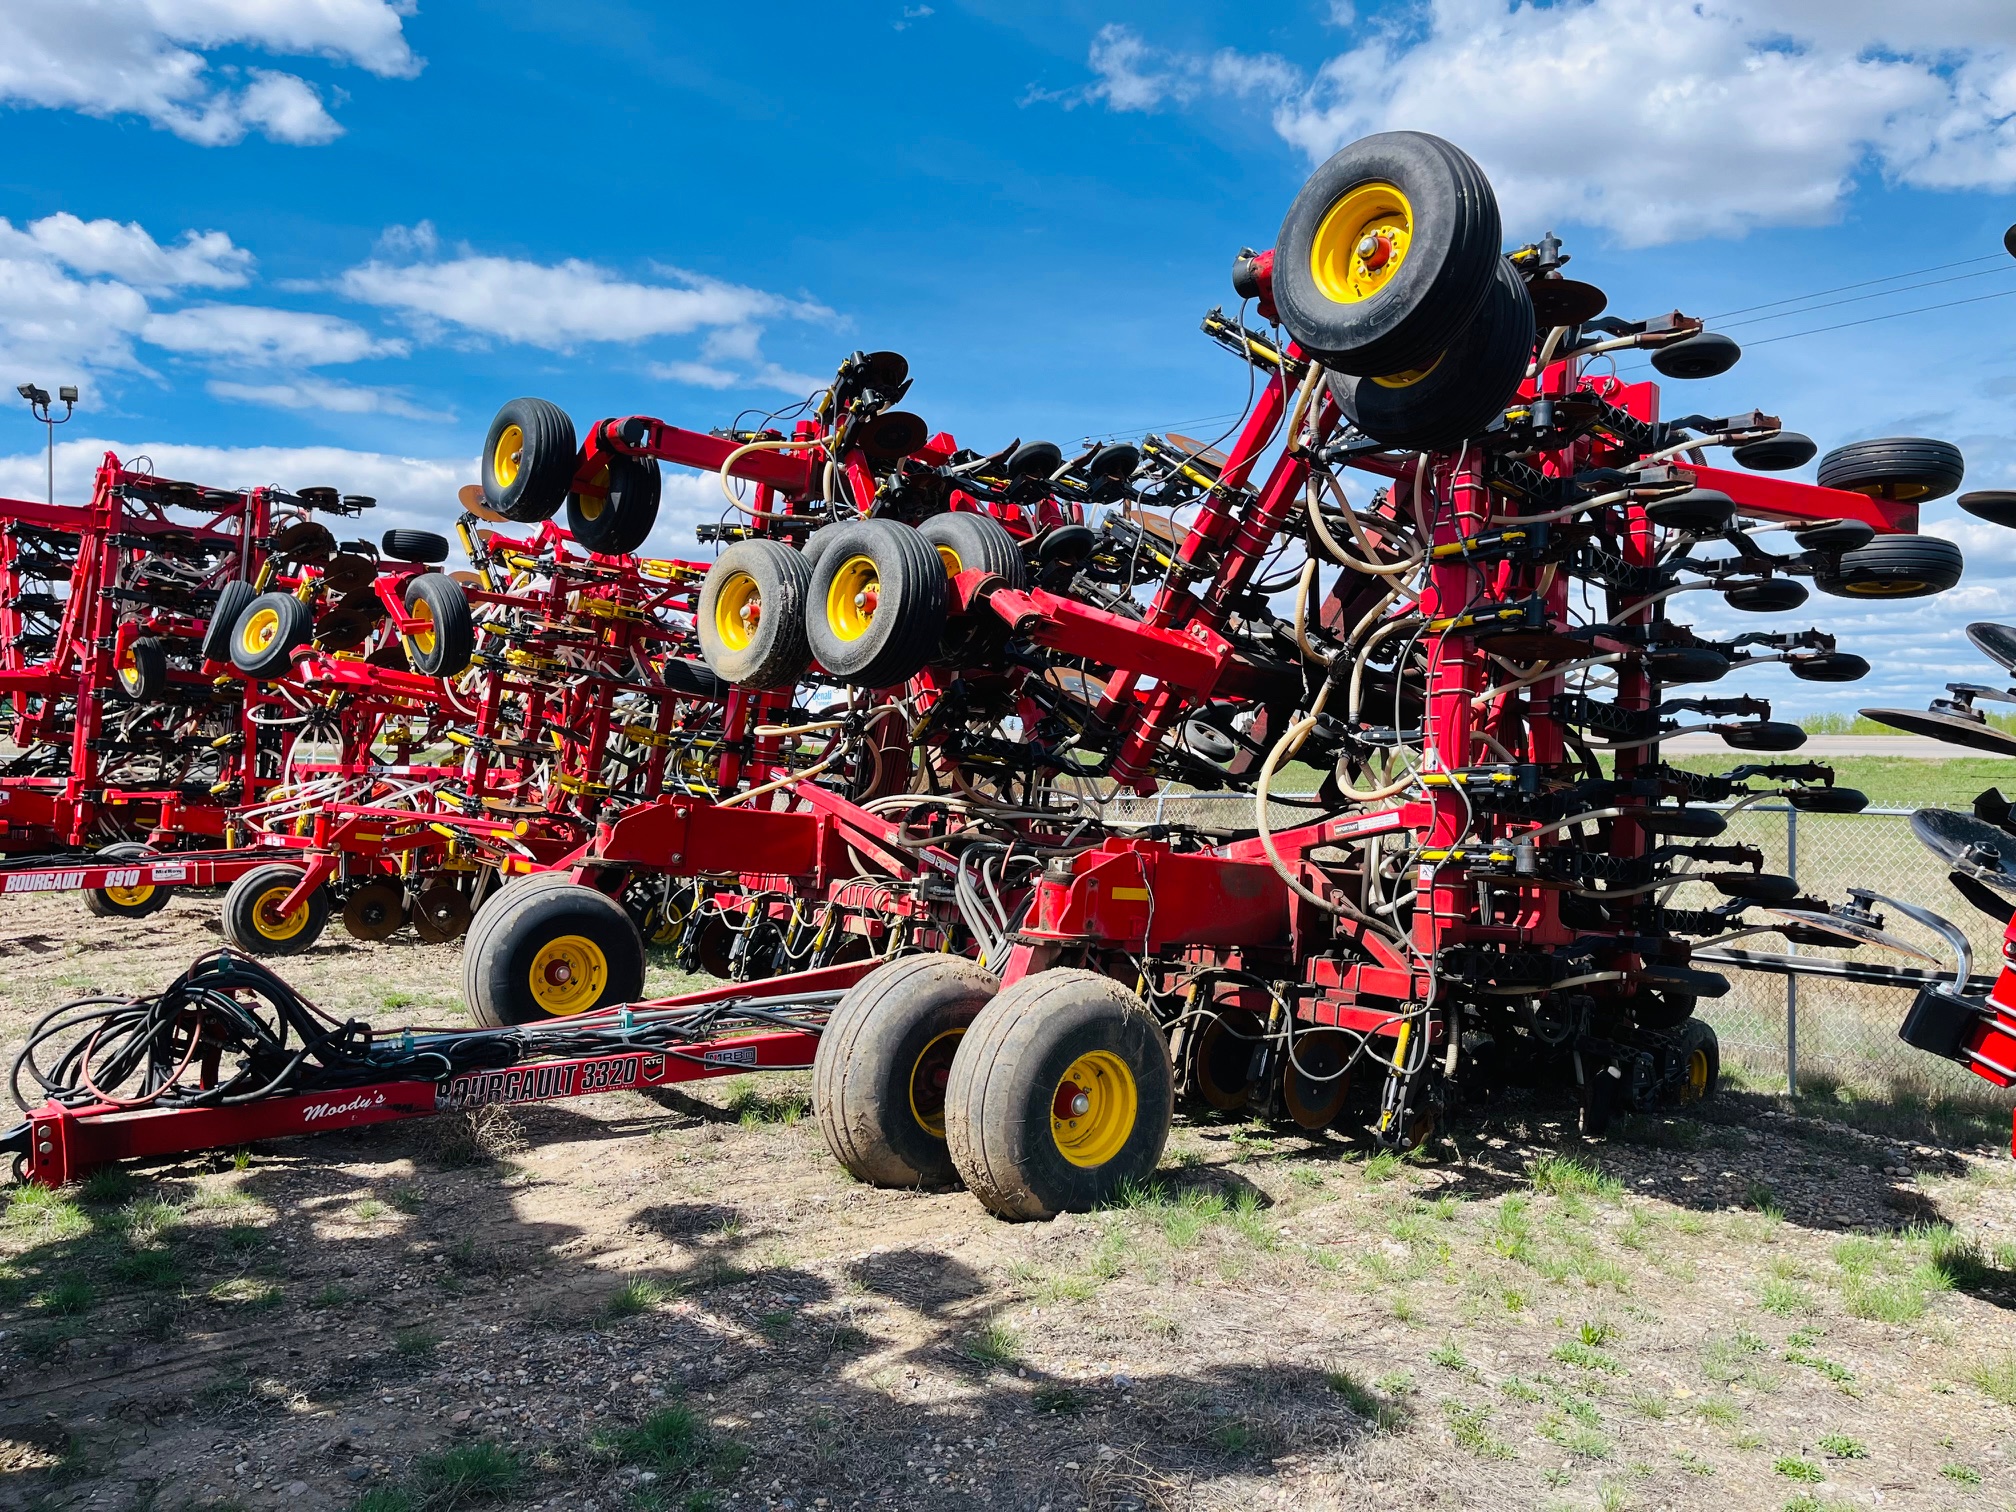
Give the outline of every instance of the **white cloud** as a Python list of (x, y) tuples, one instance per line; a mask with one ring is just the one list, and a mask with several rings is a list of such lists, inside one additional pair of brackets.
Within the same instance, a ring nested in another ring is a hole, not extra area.
[(1568, 0), (1548, 6), (1517, 0), (1431, 0), (1399, 21), (1356, 25), (1353, 46), (1306, 75), (1276, 56), (1160, 49), (1127, 27), (1103, 28), (1089, 49), (1094, 79), (1077, 96), (1132, 112), (1187, 105), (1208, 96), (1265, 100), (1278, 134), (1315, 163), (1355, 137), (1390, 128), (1431, 130), (1467, 148), (1489, 171), (1505, 208), (1508, 240), (1534, 234), (1556, 221), (1600, 225), (1631, 245), (1740, 233), (1759, 225), (1820, 223), (1835, 218), (1859, 175), (1875, 169), (1894, 182), (1932, 188), (1999, 189), (2016, 184), (2016, 7), (1990, 0), (1907, 7), (1847, 0)]
[(0, 99), (27, 106), (75, 110), (96, 117), (136, 116), (201, 146), (227, 145), (256, 129), (277, 143), (324, 143), (342, 132), (311, 85), (295, 75), (250, 68), (245, 85), (236, 89), (214, 78), (206, 52), (228, 46), (247, 46), (286, 56), (317, 56), (355, 65), (381, 77), (412, 77), (421, 67), (402, 34), (407, 0), (97, 0), (93, 3), (37, 4), (25, 0), (0, 6)]
[(671, 362), (650, 365), (647, 369), (648, 375), (658, 379), (717, 390), (724, 390), (734, 386), (740, 381), (737, 372), (697, 362)]
[(258, 365), (314, 366), (347, 363), (373, 357), (405, 355), (410, 349), (405, 341), (379, 338), (349, 320), (327, 315), (262, 307), (211, 303), (149, 316), (140, 329), (147, 343), (184, 354), (220, 357)]
[(221, 399), (295, 411), (335, 414), (382, 414), (418, 420), (453, 421), (453, 412), (424, 409), (396, 390), (318, 378), (301, 378), (260, 384), (213, 380), (205, 386), (208, 393)]
[(742, 326), (762, 317), (817, 319), (831, 316), (823, 307), (673, 269), (663, 270), (671, 282), (645, 284), (579, 258), (548, 264), (464, 251), (446, 260), (395, 262), (379, 257), (346, 271), (337, 281), (338, 291), (360, 302), (400, 311), (424, 323), (453, 326), (477, 335), (560, 350), (589, 342), (632, 342), (715, 327)]
[(43, 253), (85, 276), (107, 275), (149, 291), (188, 287), (223, 289), (240, 287), (248, 283), (255, 260), (250, 252), (235, 246), (223, 231), (186, 231), (178, 243), (163, 247), (137, 222), (122, 223), (108, 218), (85, 221), (66, 211), (28, 223), (20, 233), (0, 218), (0, 244)]
[[(81, 438), (60, 441), (55, 452), (57, 499), (61, 502), (87, 498), (99, 459), (110, 450), (129, 466), (144, 458), (156, 474), (211, 486), (242, 489), (267, 483), (293, 489), (320, 485), (376, 498), (379, 505), (338, 533), (371, 534), (393, 525), (443, 530), (457, 515), (456, 489), (477, 479), (476, 458), (419, 458), (325, 446), (291, 448), (198, 446), (125, 439)], [(42, 498), (46, 484), (44, 452), (36, 449), (0, 457), (0, 496)]]

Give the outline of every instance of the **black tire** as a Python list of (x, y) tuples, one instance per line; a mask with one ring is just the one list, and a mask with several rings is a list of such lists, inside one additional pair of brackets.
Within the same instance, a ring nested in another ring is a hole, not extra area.
[(233, 631), (244, 610), (258, 594), (251, 583), (239, 579), (223, 584), (219, 590), (201, 641), (201, 656), (205, 662), (230, 663)]
[(1795, 610), (1804, 605), (1810, 595), (1805, 585), (1790, 579), (1770, 578), (1756, 582), (1735, 584), (1722, 591), (1723, 600), (1733, 609), (1754, 613), (1780, 613)]
[(1810, 437), (1798, 432), (1782, 431), (1777, 435), (1731, 448), (1731, 457), (1745, 469), (1765, 471), (1785, 471), (1801, 467), (1812, 460), (1819, 450)]
[(808, 534), (800, 549), (808, 570), (808, 582), (810, 572), (814, 571), (836, 534), (845, 527), (846, 521), (818, 526)]
[(391, 559), (410, 563), (436, 565), (446, 561), (451, 545), (444, 537), (431, 532), (403, 529), (387, 529), (381, 539), (381, 548), (384, 555)]
[[(150, 884), (139, 884), (129, 888), (106, 888), (85, 890), (84, 903), (87, 912), (97, 917), (138, 919), (149, 916), (166, 907), (171, 897), (170, 890)], [(125, 861), (144, 863), (155, 859), (154, 853), (144, 844), (137, 842), (122, 842), (104, 847), (96, 853), (99, 863)]]
[(973, 1019), (999, 991), (999, 980), (971, 960), (940, 954), (907, 956), (874, 969), (841, 999), (820, 1038), (813, 1069), (813, 1108), (829, 1152), (856, 1179), (876, 1186), (909, 1187), (952, 1182), (957, 1177), (945, 1138), (945, 1097), (956, 1049)]
[(114, 670), (116, 684), (122, 696), (133, 703), (146, 702), (160, 697), (168, 687), (168, 665), (166, 649), (158, 637), (140, 636), (129, 642), (125, 653)]
[(313, 639), (313, 617), (307, 606), (287, 592), (272, 591), (257, 595), (243, 608), (233, 626), (229, 647), (230, 661), (239, 671), (254, 679), (268, 679), (285, 675), (291, 667), (292, 651)]
[(480, 1024), (497, 1027), (569, 1017), (642, 996), (646, 952), (639, 932), (620, 902), (592, 888), (553, 875), (505, 889), (477, 914), (464, 947), (465, 1003)]
[(832, 676), (852, 685), (879, 689), (904, 683), (922, 669), (935, 653), (946, 622), (947, 578), (942, 559), (916, 530), (889, 519), (854, 521), (837, 533), (810, 579), (805, 617), (807, 642), (817, 663)]
[(930, 517), (917, 528), (920, 536), (937, 551), (950, 577), (966, 570), (978, 569), (1005, 579), (1011, 588), (1021, 589), (1025, 582), (1025, 565), (1017, 540), (994, 517), (970, 512), (952, 512)]
[(713, 699), (725, 699), (729, 685), (716, 675), (701, 660), (668, 656), (661, 667), (665, 685), (673, 690)]
[(1719, 1040), (1712, 1026), (1697, 1018), (1690, 1018), (1680, 1026), (1679, 1036), (1683, 1065), (1681, 1101), (1691, 1103), (1704, 1101), (1714, 1095), (1719, 1084)]
[[(946, 1105), (947, 1144), (960, 1177), (984, 1206), (1004, 1218), (1037, 1220), (1065, 1211), (1088, 1211), (1114, 1198), (1123, 1186), (1152, 1176), (1166, 1144), (1174, 1096), (1173, 1073), (1162, 1031), (1139, 998), (1115, 981), (1088, 971), (1058, 968), (1025, 978), (998, 994), (972, 1023), (955, 1057)], [(1059, 1107), (1076, 1088), (1088, 1101), (1078, 1108)], [(1084, 1075), (1093, 1085), (1065, 1084), (1071, 1075)]]
[(708, 670), (725, 682), (772, 690), (790, 688), (802, 678), (811, 662), (805, 628), (810, 573), (802, 554), (774, 540), (755, 539), (734, 543), (710, 566), (703, 582), (696, 613), (696, 624), (702, 655)]
[(1964, 559), (1958, 545), (1943, 538), (1919, 535), (1878, 536), (1867, 545), (1824, 562), (1814, 571), (1813, 584), (1824, 593), (1845, 597), (1899, 599), (1936, 595), (1958, 585), (1964, 572)]
[(251, 955), (287, 957), (309, 949), (321, 935), (331, 911), (327, 887), (319, 887), (289, 915), (278, 914), (278, 906), (304, 876), (302, 869), (285, 863), (258, 867), (240, 877), (226, 892), (222, 909), (223, 933), (228, 944)]
[(577, 446), (572, 419), (557, 406), (538, 398), (520, 398), (503, 405), (491, 422), (481, 456), (481, 481), (486, 505), (495, 512), (517, 523), (535, 523), (552, 517), (565, 502), (572, 484), (577, 458)]
[(662, 480), (658, 461), (654, 458), (633, 458), (619, 454), (612, 456), (601, 480), (607, 491), (605, 497), (593, 500), (571, 492), (567, 499), (568, 529), (579, 545), (590, 552), (605, 555), (625, 555), (635, 552), (647, 539), (656, 522), (660, 506)]
[(1659, 988), (1642, 987), (1631, 1003), (1635, 1023), (1642, 1029), (1662, 1032), (1676, 1029), (1692, 1017), (1698, 1001), (1693, 995), (1668, 987)]
[(1946, 496), (1958, 488), (1964, 477), (1964, 459), (1957, 445), (1934, 439), (1894, 437), (1850, 443), (1828, 452), (1820, 461), (1816, 479), (1821, 486), (1851, 491), (1898, 502), (1921, 502)]
[(1534, 351), (1535, 323), (1530, 295), (1509, 260), (1500, 258), (1492, 291), (1473, 323), (1424, 371), (1365, 378), (1334, 371), (1327, 380), (1344, 415), (1363, 433), (1389, 447), (1413, 451), (1448, 450), (1487, 428), (1516, 396)]
[(1655, 349), (1649, 359), (1653, 368), (1666, 377), (1678, 380), (1698, 380), (1721, 375), (1731, 369), (1742, 358), (1740, 345), (1725, 335), (1705, 331)]
[(472, 611), (463, 585), (443, 574), (426, 572), (407, 581), (401, 597), (409, 616), (427, 621), (430, 627), (402, 637), (412, 671), (431, 677), (454, 677), (466, 669), (473, 654), (475, 637)]
[(2006, 528), (2016, 528), (2016, 491), (1999, 490), (1972, 491), (1960, 496), (1957, 502), (1961, 509), (1977, 517)]
[[(1347, 145), (1308, 178), (1284, 219), (1276, 245), (1271, 292), (1283, 324), (1303, 348), (1333, 370), (1360, 375), (1397, 373), (1425, 366), (1454, 343), (1482, 307), (1492, 286), (1500, 256), (1500, 218), (1494, 194), (1482, 170), (1462, 150), (1430, 134), (1403, 131), (1378, 134)], [(1365, 234), (1400, 226), (1408, 236), (1400, 258), (1378, 270), (1366, 270), (1356, 250)]]

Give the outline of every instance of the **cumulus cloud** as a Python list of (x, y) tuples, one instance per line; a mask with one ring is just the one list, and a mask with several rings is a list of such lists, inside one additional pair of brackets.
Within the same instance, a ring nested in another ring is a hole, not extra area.
[(312, 366), (347, 363), (375, 357), (405, 355), (411, 348), (402, 340), (378, 338), (353, 322), (329, 315), (256, 306), (209, 303), (147, 317), (140, 332), (147, 343), (183, 354), (219, 357), (256, 365)]
[(237, 45), (284, 56), (316, 56), (354, 65), (382, 77), (412, 77), (421, 66), (403, 35), (403, 19), (412, 7), (404, 0), (96, 0), (90, 3), (0, 5), (0, 100), (26, 106), (74, 110), (97, 117), (136, 116), (200, 146), (229, 145), (255, 130), (275, 142), (308, 145), (329, 141), (342, 132), (313, 86), (296, 75), (260, 68), (213, 70), (207, 52)]
[(380, 414), (427, 421), (453, 421), (453, 412), (426, 409), (397, 390), (326, 379), (305, 377), (264, 383), (211, 380), (205, 390), (219, 399), (293, 411), (343, 415)]
[(1108, 26), (1095, 37), (1087, 57), (1095, 78), (1073, 97), (1127, 112), (1183, 107), (1212, 96), (1264, 104), (1279, 135), (1314, 163), (1358, 136), (1395, 127), (1434, 131), (1464, 145), (1490, 171), (1507, 213), (1508, 235), (1525, 235), (1558, 220), (1601, 226), (1633, 245), (1739, 233), (1760, 225), (1822, 223), (1836, 216), (1861, 173), (1919, 187), (1996, 190), (2016, 184), (2016, 8), (1991, 0), (1908, 7), (1849, 0), (1818, 7), (1804, 0), (1429, 0), (1400, 19), (1353, 23), (1349, 6), (1333, 7), (1333, 19), (1349, 27), (1354, 44), (1307, 74), (1275, 55), (1164, 49), (1127, 27)]
[(150, 292), (190, 287), (216, 289), (241, 287), (248, 282), (255, 262), (251, 252), (234, 245), (228, 235), (219, 231), (186, 231), (174, 246), (162, 246), (137, 222), (122, 223), (108, 218), (86, 221), (66, 211), (28, 223), (20, 232), (0, 218), (0, 249), (12, 248), (53, 258), (77, 273), (88, 276), (107, 275)]
[[(560, 350), (592, 342), (630, 342), (717, 327), (739, 327), (764, 317), (829, 318), (824, 307), (673, 269), (662, 269), (663, 282), (641, 282), (579, 258), (548, 264), (463, 251), (451, 258), (408, 261), (376, 257), (341, 274), (336, 289), (356, 301), (398, 311), (425, 325), (450, 326), (480, 336)], [(428, 244), (425, 227), (405, 238), (418, 251)]]

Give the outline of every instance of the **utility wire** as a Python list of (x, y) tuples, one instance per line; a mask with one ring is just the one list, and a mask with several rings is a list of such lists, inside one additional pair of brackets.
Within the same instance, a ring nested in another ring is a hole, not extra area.
[(1885, 314), (1809, 330), (1766, 338), (1747, 344), (1752, 346), (1768, 344), (1918, 314), (1970, 304), (2006, 298), (2016, 294), (2016, 287), (1997, 293), (1944, 302), (1938, 304)]
[(2000, 261), (2005, 254), (1985, 254), (1985, 255), (1837, 287), (1784, 298), (1705, 317), (1709, 321), (1725, 320), (1729, 317), (1777, 307), (1871, 286), (1878, 283), (1893, 282), (1984, 261)]
[(2016, 273), (2016, 264), (2006, 263), (2001, 266), (1876, 292), (1780, 312), (1773, 314), (1754, 316), (1747, 320), (1724, 322), (1716, 326), (1720, 331), (1778, 319), (1794, 318), (1828, 308), (1896, 296), (1921, 289), (2003, 273)]

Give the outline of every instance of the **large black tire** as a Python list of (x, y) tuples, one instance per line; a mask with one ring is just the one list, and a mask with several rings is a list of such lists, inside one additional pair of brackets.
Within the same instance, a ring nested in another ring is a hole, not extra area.
[[(138, 919), (156, 913), (168, 904), (171, 894), (167, 889), (142, 883), (131, 887), (112, 887), (85, 890), (84, 904), (87, 911), (97, 917)], [(147, 846), (138, 842), (122, 842), (104, 847), (97, 852), (97, 860), (102, 863), (128, 861), (143, 864), (156, 858)]]
[(1834, 449), (1821, 458), (1816, 479), (1822, 487), (1841, 489), (1899, 502), (1921, 502), (1953, 494), (1964, 478), (1964, 459), (1958, 447), (1949, 442), (1922, 438), (1893, 437), (1850, 443)]
[(971, 960), (940, 954), (909, 956), (877, 967), (841, 999), (820, 1038), (813, 1069), (813, 1102), (821, 1133), (832, 1156), (856, 1179), (878, 1186), (903, 1187), (949, 1183), (957, 1178), (945, 1137), (945, 1097), (955, 1053), (970, 1023), (999, 990), (999, 980)]
[(201, 655), (205, 662), (230, 662), (234, 629), (244, 610), (258, 594), (252, 583), (235, 580), (224, 584), (219, 590), (201, 641)]
[(1935, 595), (1958, 585), (1964, 572), (1964, 560), (1958, 545), (1943, 538), (1920, 535), (1878, 536), (1863, 547), (1847, 552), (1815, 569), (1813, 582), (1822, 592), (1842, 597), (1900, 599)]
[(1357, 377), (1336, 371), (1327, 380), (1344, 415), (1366, 435), (1390, 447), (1412, 451), (1448, 450), (1487, 428), (1516, 396), (1534, 351), (1535, 321), (1530, 295), (1509, 260), (1501, 258), (1491, 293), (1477, 317), (1448, 350), (1424, 370), (1376, 377)]
[(701, 660), (676, 657), (666, 657), (661, 667), (664, 683), (668, 688), (701, 697), (716, 699), (725, 699), (729, 685), (714, 674)]
[(755, 538), (730, 545), (709, 568), (703, 582), (696, 613), (696, 627), (706, 668), (725, 682), (772, 690), (793, 687), (803, 676), (811, 661), (805, 629), (809, 574), (802, 554), (776, 541)]
[(123, 697), (132, 702), (145, 702), (160, 697), (168, 687), (168, 665), (166, 649), (158, 637), (142, 636), (131, 640), (115, 671), (116, 684)]
[(950, 577), (967, 570), (978, 569), (1005, 579), (1013, 589), (1025, 586), (1025, 564), (1016, 539), (993, 516), (961, 511), (931, 516), (918, 527), (918, 534), (937, 551)]
[(567, 498), (568, 529), (579, 545), (591, 552), (606, 555), (624, 555), (635, 552), (647, 539), (658, 517), (662, 482), (658, 460), (654, 458), (638, 459), (620, 455), (612, 456), (599, 481), (607, 489), (604, 498), (588, 498), (573, 492)]
[(809, 532), (800, 549), (808, 570), (808, 581), (810, 572), (815, 571), (819, 562), (837, 533), (845, 528), (846, 522), (837, 522), (819, 526)]
[(454, 677), (466, 669), (473, 655), (475, 637), (472, 611), (463, 585), (439, 572), (415, 575), (406, 584), (401, 597), (409, 616), (425, 621), (427, 627), (402, 637), (412, 671), (428, 677)]
[(893, 520), (853, 521), (836, 534), (811, 577), (806, 614), (806, 638), (816, 662), (835, 678), (858, 687), (881, 688), (902, 684), (923, 668), (935, 653), (947, 619), (947, 575), (941, 558), (916, 530)]
[[(1430, 134), (1403, 131), (1378, 134), (1350, 144), (1326, 161), (1304, 183), (1282, 224), (1275, 251), (1271, 291), (1283, 324), (1304, 349), (1334, 370), (1360, 375), (1391, 374), (1422, 368), (1453, 344), (1485, 304), (1500, 257), (1500, 218), (1494, 194), (1480, 167), (1458, 148)], [(1380, 241), (1393, 250), (1379, 267), (1370, 267), (1358, 251), (1367, 238)]]
[(486, 505), (495, 512), (516, 523), (534, 523), (550, 518), (564, 504), (571, 487), (577, 459), (577, 446), (572, 419), (557, 406), (538, 398), (519, 398), (505, 404), (491, 422), (481, 456), (481, 481)]
[(384, 555), (394, 560), (418, 564), (437, 565), (445, 561), (451, 549), (447, 539), (433, 532), (395, 528), (386, 530), (381, 538), (381, 547)]
[(1163, 1032), (1139, 998), (1118, 983), (1088, 970), (1056, 969), (1025, 978), (1000, 993), (973, 1021), (955, 1057), (946, 1103), (947, 1142), (956, 1168), (968, 1188), (992, 1212), (1011, 1219), (1044, 1219), (1062, 1211), (1088, 1211), (1112, 1200), (1125, 1184), (1145, 1181), (1156, 1168), (1167, 1140), (1174, 1097), (1173, 1073)]
[(227, 891), (222, 908), (223, 933), (228, 944), (251, 955), (286, 956), (304, 952), (316, 942), (328, 921), (330, 902), (327, 887), (319, 887), (290, 913), (282, 915), (278, 907), (301, 880), (304, 871), (292, 865), (277, 864), (258, 867), (240, 877)]
[(285, 675), (290, 668), (292, 651), (310, 641), (313, 633), (313, 617), (307, 606), (287, 592), (272, 591), (257, 595), (241, 610), (231, 633), (229, 652), (231, 663), (248, 677), (264, 680)]
[(619, 901), (589, 887), (554, 876), (504, 890), (477, 914), (464, 948), (464, 987), (467, 1006), (480, 1024), (496, 1027), (568, 1017), (640, 998), (643, 988), (646, 951), (636, 926)]

